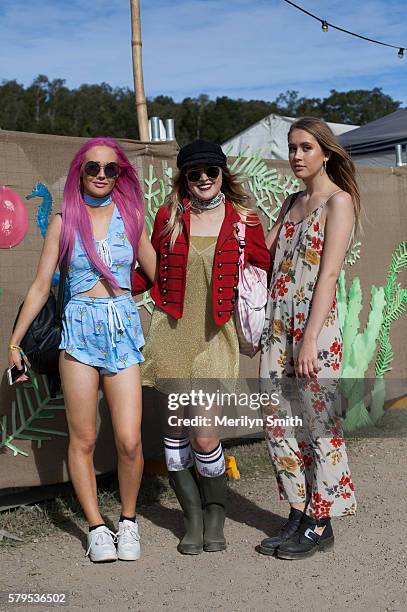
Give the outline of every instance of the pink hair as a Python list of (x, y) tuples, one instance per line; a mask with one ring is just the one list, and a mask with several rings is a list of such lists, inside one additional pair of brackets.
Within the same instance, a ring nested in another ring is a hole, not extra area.
[(120, 174), (112, 191), (112, 198), (123, 218), (126, 235), (133, 249), (135, 262), (137, 255), (138, 245), (144, 223), (144, 200), (137, 174), (121, 146), (114, 139), (107, 137), (95, 137), (83, 144), (74, 157), (71, 163), (64, 188), (62, 208), (62, 229), (60, 241), (59, 263), (68, 251), (68, 261), (70, 261), (74, 244), (76, 231), (78, 232), (87, 255), (94, 268), (108, 281), (111, 287), (117, 289), (118, 285), (111, 272), (97, 254), (94, 242), (91, 224), (83, 199), (83, 191), (80, 176), (85, 154), (88, 150), (96, 146), (105, 146), (115, 150), (120, 168)]

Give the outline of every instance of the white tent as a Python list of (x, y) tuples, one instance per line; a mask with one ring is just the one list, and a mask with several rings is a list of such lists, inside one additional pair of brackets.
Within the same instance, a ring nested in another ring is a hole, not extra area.
[[(271, 114), (263, 119), (227, 141), (222, 146), (224, 152), (232, 156), (245, 152), (245, 154), (250, 155), (256, 152), (260, 152), (263, 158), (283, 160), (288, 160), (287, 137), (291, 124), (297, 119)], [(340, 135), (359, 126), (334, 123), (328, 123), (335, 135)]]

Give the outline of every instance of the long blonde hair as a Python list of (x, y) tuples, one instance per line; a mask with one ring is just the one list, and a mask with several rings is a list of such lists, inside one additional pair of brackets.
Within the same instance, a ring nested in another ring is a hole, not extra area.
[(353, 204), (355, 216), (355, 230), (360, 232), (361, 228), (360, 220), (361, 208), (360, 192), (355, 177), (355, 166), (350, 156), (347, 152), (338, 142), (334, 134), (330, 128), (325, 122), (318, 118), (312, 117), (303, 117), (294, 122), (291, 126), (287, 137), (296, 129), (304, 130), (313, 136), (318, 142), (325, 154), (330, 154), (326, 166), (326, 172), (330, 179), (344, 191), (350, 194)]
[[(163, 235), (170, 235), (170, 249), (173, 249), (176, 239), (182, 231), (183, 223), (182, 215), (184, 210), (183, 201), (185, 198), (189, 199), (190, 195), (187, 188), (186, 169), (181, 169), (175, 175), (172, 182), (172, 190), (166, 199), (164, 205), (168, 207), (170, 213), (168, 222), (163, 230)], [(224, 194), (226, 199), (231, 202), (235, 209), (247, 223), (253, 222), (253, 209), (250, 196), (245, 190), (243, 186), (243, 178), (236, 173), (232, 173), (227, 167), (222, 167), (222, 183), (221, 190)]]

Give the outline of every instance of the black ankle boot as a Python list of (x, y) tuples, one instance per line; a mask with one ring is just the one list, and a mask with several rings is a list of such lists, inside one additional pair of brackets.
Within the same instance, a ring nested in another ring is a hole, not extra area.
[(169, 481), (183, 510), (186, 533), (177, 546), (177, 550), (182, 554), (200, 554), (203, 550), (203, 517), (201, 497), (197, 483), (192, 468), (174, 472), (170, 470), (169, 475)]
[[(330, 519), (322, 519), (316, 520), (308, 516), (304, 515), (298, 530), (292, 537), (281, 544), (278, 548), (276, 553), (278, 558), (283, 559), (288, 559), (292, 560), (310, 557), (318, 551), (326, 551), (334, 547), (334, 537), (331, 524)], [(322, 535), (316, 534), (315, 527), (325, 527)]]
[(258, 552), (267, 555), (274, 555), (276, 550), (280, 545), (291, 537), (299, 528), (303, 515), (303, 511), (293, 508), (291, 508), (288, 519), (281, 528), (280, 533), (276, 536), (264, 539), (258, 547)]

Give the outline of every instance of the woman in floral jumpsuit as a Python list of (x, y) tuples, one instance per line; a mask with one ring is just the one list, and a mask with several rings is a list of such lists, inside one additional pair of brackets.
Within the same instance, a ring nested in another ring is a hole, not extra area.
[(329, 127), (321, 119), (303, 118), (293, 123), (288, 136), (290, 164), (297, 178), (302, 179), (306, 189), (289, 197), (283, 205), (278, 219), (268, 239), (274, 262), (262, 342), (260, 373), (263, 388), (280, 391), (280, 405), (269, 412), (268, 417), (300, 417), (303, 425), (295, 430), (266, 422), (266, 441), (277, 480), (281, 499), (287, 499), (291, 507), (290, 514), (279, 535), (262, 541), (258, 550), (262, 553), (285, 559), (296, 559), (312, 556), (316, 551), (332, 547), (334, 539), (330, 519), (335, 516), (353, 515), (356, 509), (353, 484), (348, 465), (346, 450), (335, 400), (342, 359), (342, 340), (336, 301), (336, 283), (360, 213), (360, 198), (354, 175), (354, 166), (349, 156), (337, 142)]

